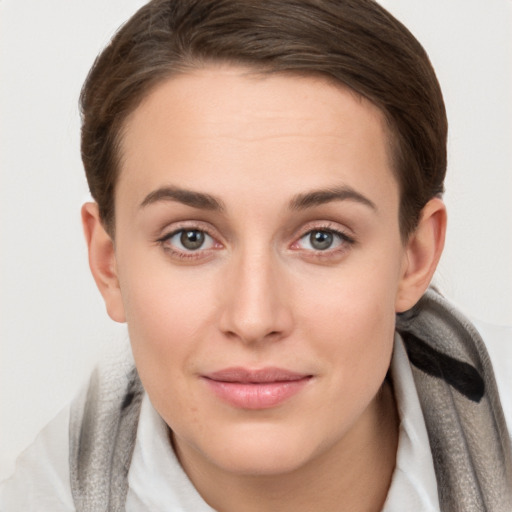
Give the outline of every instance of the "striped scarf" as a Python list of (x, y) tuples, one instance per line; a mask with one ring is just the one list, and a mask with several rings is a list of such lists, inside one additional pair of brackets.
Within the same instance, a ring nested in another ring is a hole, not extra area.
[[(484, 343), (471, 323), (434, 290), (430, 288), (414, 308), (397, 316), (397, 330), (402, 336), (411, 365), (426, 425), (433, 457), (442, 512), (512, 512), (512, 451), (492, 367)], [(93, 373), (87, 391), (72, 405), (70, 427), (70, 468), (71, 486), (77, 512), (124, 512), (128, 486), (128, 473), (135, 443), (140, 406), (144, 392), (132, 360), (97, 370)]]

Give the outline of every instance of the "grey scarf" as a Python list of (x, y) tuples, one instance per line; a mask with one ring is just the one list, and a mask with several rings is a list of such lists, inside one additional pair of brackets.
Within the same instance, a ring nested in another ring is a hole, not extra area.
[[(415, 307), (397, 318), (397, 329), (404, 339), (426, 424), (433, 456), (439, 492), (440, 508), (443, 512), (512, 512), (512, 451), (491, 363), (483, 342), (472, 324), (435, 291), (429, 290)], [(77, 512), (124, 512), (128, 486), (128, 472), (134, 447), (143, 389), (133, 363), (95, 370), (86, 393), (72, 405), (70, 427), (70, 466), (71, 486)]]

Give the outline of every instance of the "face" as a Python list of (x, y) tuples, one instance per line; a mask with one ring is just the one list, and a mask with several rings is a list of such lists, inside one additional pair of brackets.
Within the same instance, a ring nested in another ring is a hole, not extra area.
[(120, 291), (115, 319), (127, 321), (136, 364), (151, 401), (172, 430), (180, 456), (230, 472), (249, 474), (272, 474), (294, 470), (327, 453), (342, 451), (366, 429), (387, 370), (392, 352), (395, 312), (406, 260), (398, 222), (399, 193), (391, 168), (383, 117), (376, 107), (348, 91), (319, 79), (280, 75), (263, 77), (239, 68), (209, 68), (174, 77), (156, 88), (127, 120), (122, 147), (122, 165), (116, 192), (115, 270)]

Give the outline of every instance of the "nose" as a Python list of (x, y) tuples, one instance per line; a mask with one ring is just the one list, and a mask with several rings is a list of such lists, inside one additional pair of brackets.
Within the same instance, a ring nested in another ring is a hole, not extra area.
[(242, 254), (230, 263), (227, 279), (221, 293), (222, 310), (220, 317), (220, 328), (226, 336), (237, 339), (247, 344), (255, 343), (267, 340), (277, 340), (288, 336), (292, 330), (293, 322), (291, 307), (291, 296), (287, 294), (286, 277), (280, 263), (269, 250), (268, 253)]

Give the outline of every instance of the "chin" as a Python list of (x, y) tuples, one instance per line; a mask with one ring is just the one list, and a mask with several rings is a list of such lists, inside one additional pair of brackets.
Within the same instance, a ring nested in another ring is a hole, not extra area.
[(228, 473), (246, 476), (273, 476), (290, 473), (306, 465), (320, 450), (320, 446), (315, 448), (311, 433), (306, 430), (302, 433), (282, 426), (283, 425), (244, 425), (215, 436), (215, 439), (209, 438), (205, 444), (207, 448), (203, 450), (201, 446), (196, 445), (195, 450), (203, 453), (211, 464)]
[(262, 446), (255, 443), (254, 445), (245, 447), (232, 452), (221, 457), (218, 461), (217, 465), (227, 472), (245, 476), (274, 476), (292, 473), (307, 464), (308, 458), (301, 448), (297, 446), (292, 446), (283, 449), (283, 446)]

